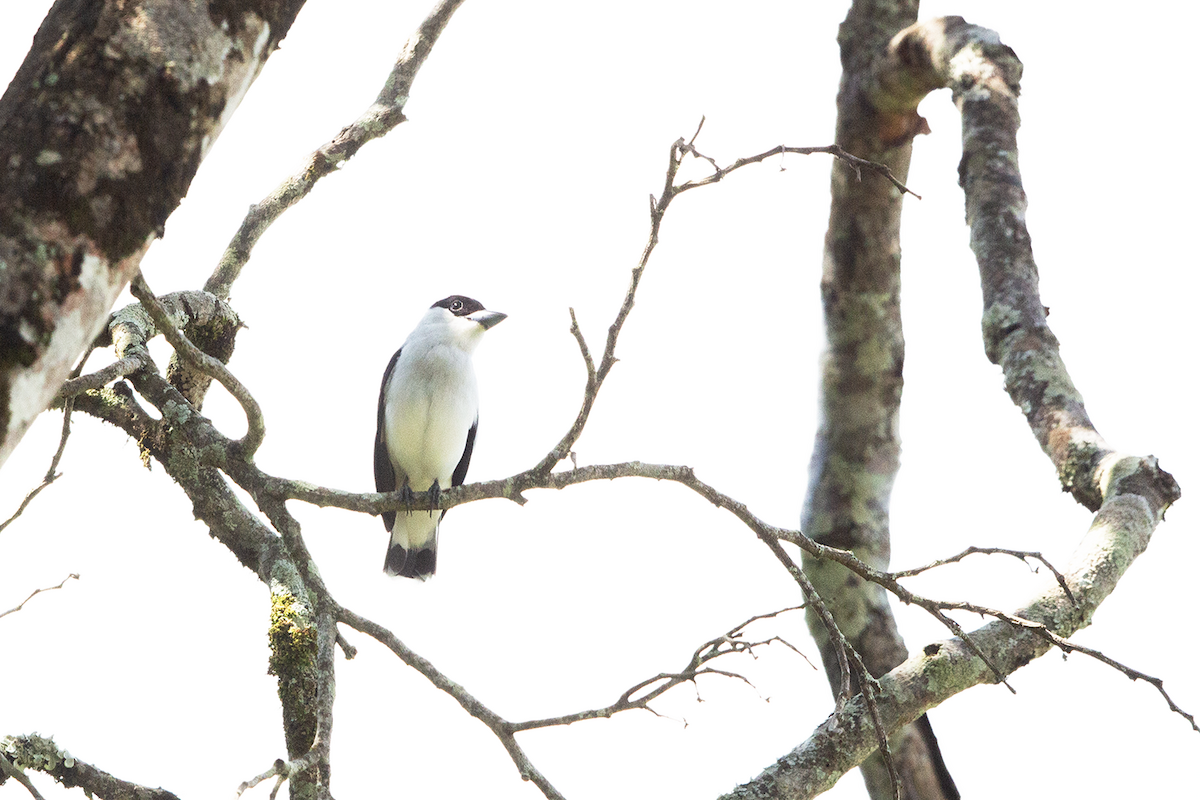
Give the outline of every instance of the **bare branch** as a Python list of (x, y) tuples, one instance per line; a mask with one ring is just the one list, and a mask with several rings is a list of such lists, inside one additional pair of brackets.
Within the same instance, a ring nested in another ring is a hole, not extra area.
[[(910, 575), (912, 571), (893, 574), (874, 569), (850, 552), (815, 542), (800, 531), (779, 528), (766, 523), (749, 511), (748, 507), (698, 479), (689, 467), (628, 462), (623, 464), (585, 466), (570, 471), (538, 476), (529, 471), (504, 479), (454, 487), (443, 492), (436, 507), (424, 495), (418, 495), (411, 504), (415, 510), (447, 508), (485, 498), (518, 498), (529, 489), (556, 489), (597, 480), (611, 480), (623, 477), (641, 477), (672, 481), (688, 487), (717, 506), (731, 512), (764, 541), (802, 588), (811, 587), (800, 568), (777, 546), (780, 540), (794, 543), (814, 558), (833, 561), (896, 595), (902, 602), (923, 608), (945, 626), (992, 671), (993, 679), (1015, 692), (1006, 679), (1006, 672), (960, 624), (946, 614), (944, 610), (963, 610), (1007, 620), (1008, 614), (967, 602), (937, 600), (921, 596), (905, 588), (896, 578)], [(399, 510), (404, 506), (395, 494), (354, 494), (276, 478), (267, 478), (266, 490), (317, 505), (376, 514), (384, 510)], [(1072, 607), (1079, 603), (1065, 574), (1052, 569), (1059, 589)], [(839, 630), (832, 640), (843, 643), (839, 664), (845, 676), (852, 674), (849, 655)], [(843, 686), (838, 698), (849, 697), (849, 690)]]
[(501, 742), (509, 754), (523, 779), (533, 782), (549, 800), (566, 800), (531, 762), (515, 740), (511, 725), (489, 709), (459, 685), (451, 680), (438, 670), (428, 661), (407, 647), (389, 630), (344, 608), (338, 608), (336, 614), (338, 620), (373, 638), (389, 649), (402, 661), (425, 676), (434, 686), (453, 697), (468, 713), (486, 725)]
[(1186, 719), (1194, 731), (1200, 732), (1200, 728), (1192, 714), (1188, 713), (1178, 706), (1166, 691), (1163, 680), (1138, 671), (1127, 666), (1094, 649), (1072, 643), (1054, 633), (1044, 626), (1040, 629), (1065, 653), (1078, 652), (1095, 659), (1123, 673), (1132, 680), (1138, 680), (1146, 682), (1155, 687), (1167, 703), (1170, 710)]
[(62, 428), (59, 444), (48, 469), (40, 484), (28, 493), (14, 513), (0, 525), (0, 533), (20, 516), (37, 495), (61, 476), (56, 470), (64, 452), (71, 429), (70, 424), (74, 403), (73, 398), (68, 398), (64, 405)]
[[(445, 509), (483, 498), (518, 498), (529, 489), (559, 489), (586, 482), (624, 477), (643, 477), (676, 482), (692, 489), (715, 505), (730, 511), (762, 539), (805, 591), (806, 602), (814, 602), (808, 591), (816, 594), (802, 572), (778, 546), (778, 540), (790, 541), (815, 558), (836, 562), (863, 578), (892, 592), (903, 602), (924, 608), (970, 647), (992, 668), (997, 681), (1008, 685), (1003, 672), (972, 640), (961, 625), (943, 613), (943, 609), (969, 610), (979, 613), (992, 613), (970, 603), (938, 601), (923, 597), (903, 587), (892, 574), (872, 568), (848, 551), (821, 545), (797, 530), (782, 529), (766, 523), (749, 511), (748, 507), (695, 477), (691, 469), (685, 466), (644, 464), (639, 461), (620, 464), (585, 466), (565, 472), (536, 475), (532, 470), (504, 479), (454, 487), (443, 492), (436, 507), (425, 495), (417, 495), (412, 504), (414, 510)], [(276, 478), (267, 478), (267, 491), (318, 505), (377, 514), (385, 510), (399, 510), (405, 506), (396, 494), (354, 494)], [(849, 675), (849, 665), (844, 650), (838, 660), (844, 675)], [(849, 698), (848, 689), (843, 685), (839, 698)], [(835, 642), (845, 639), (839, 634), (833, 637)], [(1076, 598), (1067, 594), (1073, 604)], [(1070, 587), (1062, 587), (1066, 594)]]
[[(841, 708), (852, 696), (850, 653), (857, 661), (858, 654), (839, 628), (825, 603), (802, 570), (781, 547), (778, 537), (764, 529), (754, 531), (799, 586), (805, 599), (805, 605), (815, 610), (825, 627), (835, 647), (840, 674), (840, 687), (835, 696), (836, 707)], [(871, 675), (862, 670), (868, 680)]]
[[(298, 771), (295, 762), (286, 762), (278, 758), (268, 770), (240, 784), (236, 792), (238, 798), (246, 791), (273, 777), (278, 777), (276, 784), (269, 797), (274, 798), (279, 788), (293, 772)], [(308, 768), (306, 764), (301, 768)]]
[[(174, 794), (160, 788), (152, 788), (125, 781), (76, 758), (55, 743), (53, 739), (32, 734), (23, 736), (9, 736), (0, 741), (0, 755), (4, 756), (4, 764), (10, 763), (18, 770), (34, 769), (49, 775), (67, 788), (82, 788), (88, 796), (131, 798), (142, 800), (179, 800)], [(15, 776), (38, 797), (27, 781)]]
[[(671, 144), (663, 188), (658, 197), (650, 196), (650, 235), (637, 264), (632, 271), (625, 296), (613, 322), (609, 327), (605, 348), (598, 366), (594, 365), (572, 310), (572, 334), (580, 345), (588, 375), (582, 405), (573, 424), (557, 445), (530, 472), (537, 474), (547, 473), (568, 456), (582, 432), (603, 382), (617, 362), (615, 351), (619, 335), (634, 305), (638, 287), (651, 255), (659, 242), (659, 234), (665, 213), (675, 197), (688, 190), (716, 183), (730, 173), (745, 166), (785, 152), (805, 154), (828, 153), (853, 165), (856, 169), (867, 168), (884, 175), (903, 191), (910, 191), (897, 181), (886, 166), (860, 159), (847, 153), (838, 145), (815, 147), (789, 147), (782, 145), (754, 156), (739, 159), (728, 167), (720, 168), (715, 161), (699, 152), (693, 145), (704, 123), (703, 117), (690, 142), (680, 138)], [(686, 155), (710, 162), (716, 172), (704, 179), (676, 184), (676, 177)]]
[[(960, 638), (932, 644), (880, 678), (879, 713), (886, 730), (892, 733), (955, 694), (980, 683), (995, 682), (995, 668), (1007, 675), (1043, 654), (1056, 643), (1044, 634), (1048, 630), (1063, 640), (1089, 623), (1095, 610), (1114, 588), (1135, 558), (1143, 552), (1160, 517), (1161, 508), (1155, 508), (1142, 496), (1126, 493), (1108, 497), (1063, 573), (1076, 600), (1072, 603), (1054, 580), (1015, 612), (988, 623), (968, 634), (975, 647), (989, 655), (991, 666)], [(812, 736), (753, 781), (738, 788), (729, 798), (749, 798), (785, 784), (791, 797), (812, 798), (826, 789), (841, 775), (863, 761), (877, 746), (873, 723), (863, 704), (857, 698), (816, 729)], [(972, 608), (985, 614), (991, 609)]]
[(238, 443), (239, 456), (251, 461), (265, 435), (265, 424), (261, 410), (257, 402), (245, 387), (223, 363), (199, 349), (171, 321), (166, 311), (146, 283), (140, 271), (131, 283), (130, 289), (152, 318), (156, 326), (176, 351), (194, 367), (219, 381), (241, 405), (247, 417), (247, 433)]
[(778, 538), (756, 530), (763, 542), (799, 585), (806, 600), (806, 606), (814, 609), (824, 625), (834, 647), (840, 672), (840, 687), (835, 696), (835, 711), (841, 711), (851, 699), (851, 676), (856, 679), (874, 725), (879, 751), (891, 778), (894, 797), (899, 800), (901, 784), (888, 741), (888, 733), (879, 715), (877, 698), (879, 690), (878, 682), (867, 667), (861, 656), (838, 626), (832, 614), (815, 588), (801, 569), (782, 548)]
[(596, 370), (592, 356), (580, 329), (576, 318), (574, 308), (569, 308), (569, 313), (571, 320), (571, 325), (570, 332), (576, 340), (581, 352), (581, 355), (584, 360), (587, 372), (587, 381), (586, 390), (594, 392), (597, 384), (596, 374)]
[(732, 172), (752, 164), (759, 163), (775, 156), (789, 153), (802, 155), (823, 154), (832, 155), (854, 169), (857, 177), (861, 181), (861, 171), (865, 169), (880, 175), (886, 179), (903, 194), (910, 194), (921, 200), (921, 196), (915, 193), (895, 177), (888, 166), (857, 157), (847, 152), (838, 144), (823, 146), (799, 147), (780, 145), (756, 155), (740, 158), (724, 168), (719, 167), (714, 159), (701, 153), (690, 143), (681, 146), (681, 151), (708, 162), (714, 167), (714, 173), (697, 181), (689, 181), (677, 187), (679, 192), (718, 182)]
[(58, 394), (58, 398), (68, 398), (90, 390), (96, 390), (118, 379), (129, 375), (148, 366), (147, 354), (140, 352), (120, 359), (93, 373), (83, 376), (67, 380), (63, 385)]
[[(34, 420), (55, 398), (78, 357), (84, 351), (152, 242), (161, 236), (166, 219), (187, 192), (195, 172), (304, 4), (296, 0), (278, 3), (172, 3), (161, 6), (162, 13), (137, 11), (118, 3), (94, 3), (83, 16), (75, 4), (53, 5), (15, 79), (0, 101), (0, 161), (6, 171), (0, 189), (3, 224), (0, 236), (6, 292), (3, 317), (5, 357), (0, 365), (0, 400), (4, 425), (0, 440), (1, 465)], [(45, 103), (44, 70), (54, 62), (55, 101)], [(36, 161), (40, 152), (52, 153), (53, 169)], [(64, 41), (75, 42), (72, 58), (62, 59)], [(109, 176), (99, 180), (69, 180), (80, 175)]]
[(262, 234), (288, 209), (307, 196), (320, 179), (335, 171), (356, 154), (363, 145), (386, 134), (406, 120), (403, 112), (417, 74), (446, 25), (463, 0), (441, 0), (407, 41), (375, 101), (361, 117), (311, 154), (305, 166), (257, 204), (253, 205), (222, 256), (217, 267), (203, 288), (223, 299), (228, 299), (231, 285), (237, 278)]
[[(25, 773), (12, 764), (2, 751), (0, 754), (0, 772), (22, 784), (36, 800), (45, 800)], [(4, 783), (1, 779), (0, 783)]]
[(617, 700), (608, 706), (559, 716), (508, 724), (508, 729), (514, 732), (557, 726), (563, 726), (590, 719), (609, 718), (623, 711), (637, 709), (655, 712), (648, 704), (676, 686), (689, 682), (694, 684), (700, 675), (717, 675), (749, 682), (744, 676), (734, 672), (707, 667), (708, 663), (723, 656), (742, 653), (754, 656), (754, 648), (779, 642), (799, 655), (815, 669), (815, 665), (794, 646), (779, 636), (772, 636), (764, 640), (752, 641), (745, 638), (745, 629), (756, 621), (776, 617), (787, 612), (802, 609), (804, 606), (795, 606), (751, 617), (721, 635), (706, 642), (696, 649), (683, 669), (676, 673), (662, 673), (639, 682), (622, 693)]
[[(335, 618), (378, 640), (490, 728), (505, 747), (524, 779), (533, 781), (547, 797), (561, 797), (515, 742), (514, 733), (540, 724), (506, 722), (409, 649), (389, 631), (334, 604), (315, 570), (296, 523), (283, 504), (288, 498), (371, 513), (402, 508), (396, 494), (351, 494), (269, 476), (236, 454), (246, 451), (223, 437), (198, 414), (187, 414), (174, 421), (169, 441), (153, 442), (156, 459), (185, 454), (193, 461), (168, 468), (193, 499), (199, 517), (261, 577), (269, 574), (268, 557), (276, 564), (301, 565), (304, 585)], [(739, 161), (723, 170), (697, 151), (693, 142), (676, 141), (671, 149), (663, 192), (651, 205), (651, 232), (596, 365), (572, 311), (572, 330), (589, 373), (583, 403), (575, 423), (559, 443), (536, 467), (509, 478), (445, 490), (437, 504), (423, 496), (411, 505), (416, 510), (449, 507), (485, 497), (502, 497), (524, 503), (522, 492), (532, 488), (558, 489), (586, 481), (636, 476), (677, 481), (735, 515), (761, 538), (793, 575), (811, 608), (829, 615), (816, 590), (783, 549), (780, 539), (795, 543), (812, 556), (841, 564), (856, 574), (926, 608), (962, 638), (964, 650), (988, 669), (993, 680), (1001, 681), (1013, 662), (999, 658), (943, 613), (943, 609), (980, 610), (965, 603), (939, 603), (907, 591), (893, 575), (870, 568), (851, 552), (821, 545), (801, 533), (763, 524), (746, 506), (696, 479), (689, 467), (632, 463), (585, 467), (557, 473), (549, 471), (568, 455), (583, 429), (601, 384), (616, 363), (615, 348), (622, 327), (631, 312), (640, 279), (656, 244), (663, 215), (676, 194), (719, 181), (725, 174), (779, 152), (833, 152), (828, 148), (782, 148)], [(874, 746), (886, 749), (886, 734), (894, 729), (892, 720), (909, 714), (912, 705), (897, 710), (886, 705), (897, 701), (870, 674), (861, 658), (832, 624), (830, 638), (841, 643), (839, 660), (845, 685), (838, 695), (838, 713), (864, 713), (871, 723)], [(628, 690), (614, 705), (641, 707), (670, 687), (704, 674), (734, 675), (711, 667), (703, 660), (679, 673), (658, 675)], [(281, 541), (258, 520), (230, 523), (231, 509), (248, 514), (230, 495), (219, 469), (250, 493), (281, 536)], [(308, 752), (258, 777), (285, 779), (327, 759), (328, 724)], [(160, 408), (180, 395), (155, 372), (144, 370), (133, 378), (141, 393)], [(706, 160), (718, 171), (707, 179), (676, 185), (677, 172), (685, 155)], [(139, 279), (136, 291), (163, 334), (175, 329), (149, 288)], [(322, 627), (330, 671), (328, 699), (332, 701), (332, 652), (339, 635)], [(1103, 483), (1118, 493), (1138, 488), (1135, 483), (1113, 479)], [(850, 676), (857, 678), (864, 699), (851, 698)], [(1064, 624), (1079, 626), (1087, 618), (1080, 609)], [(178, 353), (188, 350), (187, 338), (176, 334)], [(1119, 464), (1106, 464), (1110, 477), (1120, 473)], [(1071, 592), (1069, 576), (1061, 576), (1063, 592)], [(1142, 502), (1149, 509), (1158, 509), (1155, 496)], [(236, 526), (250, 530), (245, 541)], [(1002, 619), (1003, 614), (982, 609)]]
[(1195, 731), (1200, 733), (1200, 729), (1194, 717), (1176, 704), (1165, 689), (1164, 682), (1160, 679), (1141, 672), (1125, 665), (1097, 650), (1073, 643), (1051, 630), (1044, 624), (1026, 619), (1020, 616), (974, 604), (965, 603), (941, 603), (941, 607), (970, 611), (997, 619), (1016, 627), (1023, 628), (1033, 632), (1067, 654), (1074, 652), (1078, 652), (1095, 659), (1124, 674), (1132, 680), (1140, 680), (1153, 685), (1168, 704), (1170, 710), (1186, 719)]
[[(1026, 221), (1027, 201), (1018, 163), (1017, 132), (1020, 121), (1017, 100), (1023, 65), (994, 31), (967, 23), (960, 17), (945, 17), (917, 23), (895, 35), (877, 78), (879, 85), (895, 93), (895, 102), (914, 110), (922, 98), (933, 89), (949, 88), (963, 119), (963, 151), (960, 179), (966, 201), (967, 221), (981, 278), (984, 305), (983, 320), (984, 346), (988, 359), (1003, 369), (1007, 393), (1024, 414), (1040, 446), (1055, 466), (1062, 487), (1092, 512), (1101, 507), (1110, 469), (1125, 457), (1111, 449), (1092, 423), (1062, 359), (1038, 290), (1038, 270)], [(1180, 496), (1178, 485), (1150, 456), (1135, 466), (1126, 465), (1120, 480), (1131, 483), (1139, 494), (1155, 493), (1162, 499), (1151, 504), (1165, 507)]]
[(914, 576), (938, 567), (958, 562), (972, 554), (997, 554), (1008, 555), (1021, 560), (1027, 564), (1033, 572), (1037, 573), (1037, 568), (1029, 565), (1027, 559), (1033, 559), (1039, 561), (1051, 571), (1061, 587), (1071, 601), (1075, 601), (1064, 576), (1039, 552), (1016, 550), (1007, 548), (970, 546), (959, 554), (944, 559), (940, 559), (923, 566), (906, 570), (890, 572), (891, 576), (897, 579)]
[(32, 598), (41, 593), (61, 589), (71, 579), (79, 580), (79, 575), (75, 573), (70, 573), (60, 584), (35, 590), (17, 606), (6, 611), (0, 613), (0, 618), (20, 611)]

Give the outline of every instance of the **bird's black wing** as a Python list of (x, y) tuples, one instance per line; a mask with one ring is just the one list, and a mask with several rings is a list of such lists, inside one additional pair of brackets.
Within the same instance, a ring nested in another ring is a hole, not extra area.
[(472, 454), (478, 426), (478, 416), (468, 431), (463, 454), (452, 475), (451, 486), (458, 486), (464, 483), (469, 464)]
[[(399, 488), (385, 441), (385, 408), (386, 390), (390, 377), (401, 354), (402, 348), (393, 355), (388, 364), (383, 377), (378, 404), (377, 419), (377, 430), (374, 446), (374, 468), (377, 492), (394, 492)], [(381, 514), (386, 530), (391, 531), (395, 518), (395, 511), (386, 511)]]

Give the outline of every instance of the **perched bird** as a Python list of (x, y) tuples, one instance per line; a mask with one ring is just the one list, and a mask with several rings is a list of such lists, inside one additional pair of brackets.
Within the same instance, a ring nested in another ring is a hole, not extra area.
[[(456, 294), (433, 304), (391, 359), (384, 374), (379, 397), (374, 462), (377, 492), (433, 492), (436, 497), (443, 486), (458, 486), (464, 482), (478, 428), (478, 393), (471, 357), (485, 331), (504, 320), (507, 314), (486, 310), (477, 300)], [(439, 521), (446, 512), (382, 512), (383, 523), (391, 535), (383, 570), (389, 574), (426, 580), (435, 572)]]

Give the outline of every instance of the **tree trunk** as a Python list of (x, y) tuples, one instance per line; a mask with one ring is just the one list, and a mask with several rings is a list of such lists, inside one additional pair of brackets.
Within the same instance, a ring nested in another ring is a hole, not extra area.
[(58, 0), (42, 23), (29, 53), (0, 104), (0, 466), (38, 414), (49, 405), (82, 352), (102, 329), (116, 298), (138, 268), (140, 260), (186, 192), (198, 166), (303, 5), (303, 0), (216, 0), (204, 4), (169, 0)]
[[(833, 162), (831, 215), (826, 240), (821, 288), (827, 336), (821, 395), (822, 418), (812, 458), (801, 530), (823, 544), (850, 550), (875, 569), (886, 570), (890, 559), (889, 504), (900, 452), (898, 416), (903, 384), (904, 343), (900, 310), (900, 224), (903, 196), (890, 182), (875, 173), (858, 175), (841, 161)], [(906, 181), (913, 137), (924, 130), (924, 121), (915, 112), (889, 113), (886, 93), (872, 81), (892, 36), (917, 20), (916, 0), (865, 0), (854, 3), (839, 32), (843, 71), (838, 97), (837, 143), (855, 156), (887, 164), (899, 181)], [(905, 660), (907, 653), (883, 589), (858, 577), (839, 565), (806, 557), (803, 568), (872, 676), (884, 675)], [(960, 797), (944, 765), (929, 722), (923, 717), (890, 738), (904, 800), (947, 800)], [(892, 797), (892, 780), (878, 752), (861, 765), (870, 796), (876, 800)], [(809, 627), (817, 641), (832, 687), (841, 683), (838, 661), (826, 628), (810, 608)]]

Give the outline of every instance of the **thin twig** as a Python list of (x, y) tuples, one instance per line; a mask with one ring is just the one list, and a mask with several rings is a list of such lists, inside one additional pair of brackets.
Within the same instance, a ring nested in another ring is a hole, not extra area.
[(840, 674), (840, 687), (835, 699), (836, 706), (839, 711), (852, 697), (851, 672), (849, 653), (857, 654), (851, 644), (838, 627), (825, 603), (801, 569), (780, 545), (778, 538), (765, 531), (756, 531), (759, 537), (799, 586), (805, 599), (805, 604), (813, 608), (825, 627), (835, 647)]
[(1165, 689), (1163, 680), (1131, 668), (1095, 649), (1073, 643), (1052, 631), (1044, 624), (994, 609), (965, 602), (963, 603), (942, 603), (943, 607), (969, 611), (1001, 620), (1011, 625), (1032, 631), (1065, 653), (1078, 652), (1095, 659), (1124, 674), (1132, 680), (1140, 680), (1153, 685), (1168, 704), (1170, 710), (1185, 718), (1196, 732), (1200, 732), (1200, 727), (1194, 717), (1176, 704)]
[[(790, 147), (782, 145), (757, 155), (739, 159), (728, 167), (720, 168), (713, 159), (696, 150), (695, 142), (704, 123), (703, 116), (690, 142), (680, 138), (671, 144), (662, 192), (658, 197), (650, 196), (650, 234), (639, 260), (631, 272), (630, 279), (623, 301), (608, 331), (605, 348), (598, 366), (593, 365), (590, 352), (580, 331), (573, 310), (571, 332), (580, 346), (588, 371), (588, 378), (581, 407), (574, 422), (558, 444), (530, 471), (539, 475), (548, 473), (571, 452), (586, 423), (604, 380), (618, 360), (615, 355), (618, 337), (634, 305), (636, 294), (643, 274), (651, 255), (659, 242), (659, 234), (664, 216), (673, 199), (684, 191), (716, 183), (733, 171), (782, 153), (814, 154), (826, 152), (851, 165), (855, 170), (868, 169), (886, 177), (900, 190), (917, 196), (895, 178), (888, 167), (853, 156), (837, 145), (813, 147)], [(703, 179), (676, 184), (676, 177), (686, 155), (707, 161), (713, 166), (714, 173)]]
[(35, 590), (17, 606), (6, 611), (0, 613), (0, 618), (20, 611), (32, 598), (41, 593), (61, 589), (71, 579), (79, 580), (79, 575), (75, 573), (70, 573), (60, 584)]
[(1134, 681), (1141, 680), (1154, 686), (1167, 703), (1170, 710), (1178, 714), (1187, 720), (1194, 731), (1200, 732), (1200, 727), (1193, 716), (1185, 711), (1176, 704), (1165, 689), (1163, 680), (1131, 668), (1113, 659), (1101, 652), (1084, 646), (1071, 643), (1042, 625), (1041, 629), (1042, 633), (1064, 652), (1078, 652), (1095, 659), (1121, 672)]
[(679, 192), (718, 182), (732, 172), (752, 164), (759, 163), (774, 156), (788, 153), (805, 155), (820, 154), (829, 154), (842, 161), (855, 170), (857, 178), (861, 181), (861, 171), (865, 169), (880, 175), (886, 179), (903, 194), (910, 194), (918, 199), (922, 198), (896, 178), (887, 166), (852, 155), (836, 144), (825, 146), (797, 147), (781, 145), (753, 156), (738, 159), (725, 168), (719, 167), (714, 159), (700, 152), (690, 142), (681, 146), (681, 151), (708, 162), (713, 166), (714, 172), (705, 178), (694, 181), (688, 181), (678, 187)]
[[(997, 554), (1008, 555), (1023, 561), (1028, 565), (1028, 559), (1033, 559), (1041, 562), (1055, 577), (1058, 583), (1072, 604), (1077, 604), (1064, 575), (1039, 552), (995, 547), (984, 547), (970, 546), (957, 555), (935, 561), (923, 566), (906, 570), (896, 571), (890, 573), (893, 578), (898, 579), (915, 576), (938, 567), (958, 562), (973, 554), (985, 554), (990, 555)], [(1034, 573), (1038, 568), (1030, 566)]]
[(557, 726), (564, 726), (591, 719), (610, 718), (620, 712), (637, 709), (657, 714), (648, 704), (678, 685), (689, 682), (695, 684), (697, 676), (714, 675), (740, 680), (748, 685), (752, 685), (744, 676), (734, 672), (705, 666), (710, 662), (725, 655), (744, 653), (755, 657), (754, 648), (780, 643), (799, 655), (815, 670), (815, 665), (797, 648), (782, 637), (774, 636), (754, 642), (745, 638), (745, 629), (754, 622), (804, 608), (804, 606), (795, 606), (753, 616), (717, 637), (713, 638), (696, 648), (681, 671), (674, 673), (662, 673), (643, 680), (622, 692), (618, 699), (608, 706), (552, 717), (508, 724), (508, 729), (514, 732)]
[(59, 444), (48, 469), (41, 483), (27, 494), (17, 509), (7, 520), (0, 524), (0, 533), (20, 516), (36, 496), (44, 489), (61, 477), (61, 473), (56, 471), (65, 449), (70, 432), (71, 417), (74, 406), (74, 397), (68, 397), (65, 401), (61, 435)]

